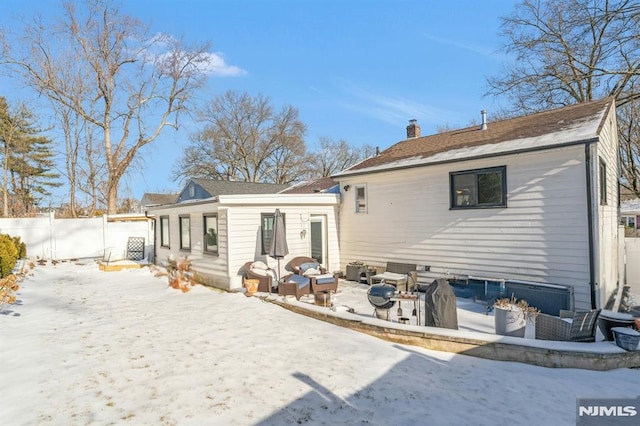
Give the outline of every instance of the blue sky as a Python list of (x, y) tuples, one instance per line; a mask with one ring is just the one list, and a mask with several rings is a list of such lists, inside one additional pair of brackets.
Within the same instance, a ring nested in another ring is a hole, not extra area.
[[(122, 10), (150, 24), (153, 32), (162, 32), (185, 38), (188, 43), (212, 42), (212, 51), (223, 61), (219, 75), (211, 76), (207, 88), (198, 95), (207, 100), (230, 89), (269, 97), (275, 107), (290, 104), (299, 110), (301, 119), (307, 126), (306, 143), (312, 151), (321, 137), (346, 140), (352, 146), (373, 145), (384, 149), (405, 138), (408, 119), (417, 119), (423, 135), (434, 133), (437, 126), (461, 127), (480, 120), (480, 110), (488, 109), (488, 119), (501, 105), (494, 98), (484, 96), (487, 90), (486, 77), (498, 74), (507, 58), (497, 51), (504, 39), (499, 38), (499, 17), (509, 14), (516, 3), (508, 0), (377, 1), (351, 0), (271, 0), (267, 1), (195, 0), (128, 0)], [(178, 133), (169, 129), (144, 152), (143, 169), (130, 175), (120, 195), (140, 198), (144, 192), (178, 192), (182, 186), (171, 179), (171, 172), (196, 124), (183, 121), (183, 127)], [(59, 3), (53, 0), (3, 0), (0, 4), (0, 25), (7, 25), (13, 13), (28, 14), (37, 10), (45, 14)], [(23, 100), (24, 92), (12, 92), (12, 82), (1, 79), (2, 91), (11, 104)]]

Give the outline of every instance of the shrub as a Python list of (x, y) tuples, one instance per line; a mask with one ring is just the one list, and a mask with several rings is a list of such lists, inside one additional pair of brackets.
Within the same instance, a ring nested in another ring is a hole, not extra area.
[(20, 237), (15, 235), (12, 239), (16, 248), (18, 251), (18, 259), (25, 259), (27, 256), (26, 243), (22, 242)]
[(15, 293), (19, 288), (19, 286), (16, 282), (16, 275), (9, 275), (8, 277), (0, 279), (0, 312), (4, 311), (5, 307), (16, 302), (16, 298)]
[(4, 234), (0, 234), (0, 278), (4, 278), (10, 275), (16, 264), (18, 257), (18, 250), (15, 245), (13, 239), (8, 235)]

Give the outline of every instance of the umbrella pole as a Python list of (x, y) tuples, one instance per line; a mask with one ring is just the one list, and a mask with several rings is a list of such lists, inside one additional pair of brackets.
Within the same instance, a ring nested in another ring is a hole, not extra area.
[(278, 258), (278, 282), (280, 282), (281, 275), (281, 271), (280, 258)]

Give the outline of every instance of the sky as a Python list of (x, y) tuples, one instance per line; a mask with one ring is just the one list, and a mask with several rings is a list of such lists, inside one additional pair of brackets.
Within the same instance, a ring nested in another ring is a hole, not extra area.
[[(594, 404), (634, 406), (637, 411), (640, 369), (593, 371), (571, 368), (546, 368), (515, 362), (496, 361), (390, 342), (290, 311), (260, 298), (225, 292), (198, 285), (186, 293), (168, 287), (167, 277), (150, 268), (101, 273), (95, 262), (65, 262), (30, 267), (16, 294), (19, 301), (0, 314), (0, 381), (3, 390), (0, 414), (3, 425), (14, 426), (41, 424), (64, 425), (283, 425), (287, 424), (326, 425), (489, 425), (576, 425), (578, 402), (597, 398)], [(378, 326), (417, 328), (373, 318), (366, 296), (367, 284), (342, 284), (336, 296), (335, 309), (310, 305), (308, 297), (286, 302)], [(493, 330), (493, 318), (458, 305), (459, 330), (430, 329), (439, 332), (477, 337)], [(612, 342), (580, 343), (551, 342), (493, 335), (495, 339), (554, 348), (582, 344), (601, 352), (621, 351)], [(590, 424), (612, 424), (604, 419), (590, 419)], [(616, 424), (631, 424), (635, 419), (626, 417)], [(485, 307), (471, 302), (480, 311)], [(405, 312), (412, 310), (403, 302)]]
[[(446, 1), (366, 0), (252, 0), (130, 0), (123, 3), (123, 11), (149, 24), (153, 32), (167, 33), (193, 44), (212, 42), (212, 57), (218, 61), (217, 72), (210, 77), (206, 88), (197, 94), (203, 102), (229, 90), (267, 96), (275, 107), (290, 105), (298, 109), (301, 120), (307, 125), (306, 142), (309, 150), (313, 150), (322, 136), (337, 141), (343, 139), (355, 147), (370, 145), (384, 149), (405, 138), (409, 119), (417, 119), (423, 135), (435, 133), (438, 126), (463, 127), (480, 120), (483, 109), (488, 111), (488, 118), (501, 107), (501, 101), (487, 95), (486, 77), (498, 75), (508, 58), (498, 50), (505, 40), (499, 37), (500, 17), (512, 13), (515, 2), (504, 0), (450, 0)], [(191, 133), (198, 129), (198, 123), (184, 122), (179, 132), (168, 129), (143, 153), (144, 159), (124, 183), (128, 188), (119, 194), (140, 199), (145, 192), (179, 192), (183, 186), (170, 177)], [(45, 17), (57, 10), (58, 0), (3, 0), (0, 4), (0, 26), (15, 25), (15, 15), (29, 15), (39, 10)], [(0, 89), (10, 103), (32, 95), (16, 89), (13, 81), (2, 78)]]

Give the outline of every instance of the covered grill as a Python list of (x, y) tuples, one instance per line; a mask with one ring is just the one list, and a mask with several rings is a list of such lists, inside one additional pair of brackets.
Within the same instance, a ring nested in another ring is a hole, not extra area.
[(370, 286), (367, 293), (368, 299), (371, 305), (372, 305), (377, 309), (388, 309), (394, 306), (396, 302), (390, 299), (395, 295), (396, 291), (396, 287), (388, 284), (381, 283)]
[(394, 306), (396, 302), (390, 299), (396, 294), (396, 288), (391, 285), (383, 283), (371, 285), (367, 292), (368, 301), (375, 309), (375, 313), (378, 318), (389, 320), (389, 309)]

